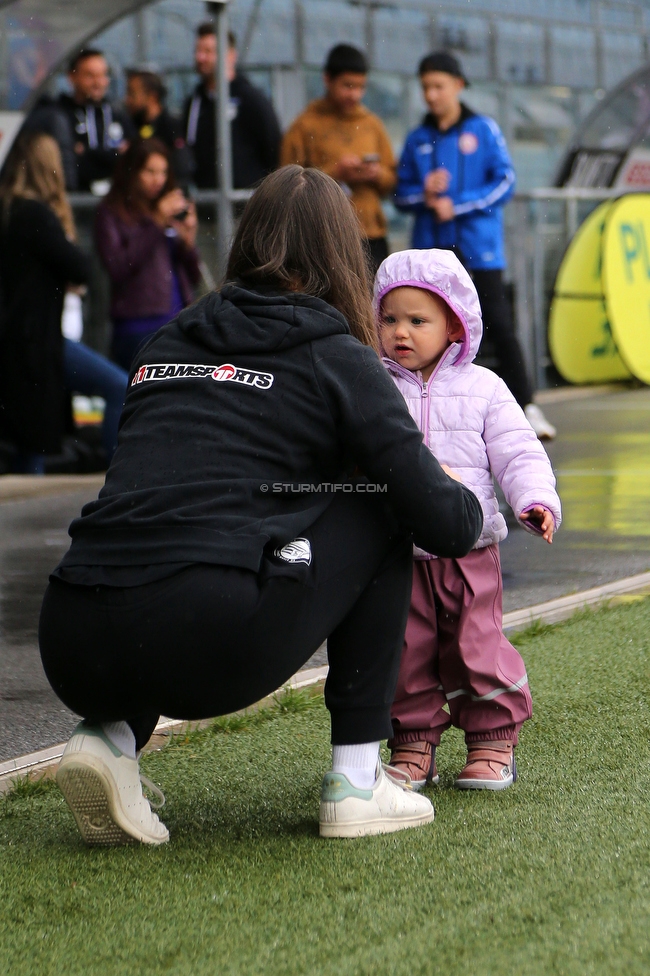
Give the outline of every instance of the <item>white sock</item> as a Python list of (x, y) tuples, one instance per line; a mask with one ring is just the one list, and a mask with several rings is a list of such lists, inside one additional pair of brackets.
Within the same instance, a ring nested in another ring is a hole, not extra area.
[(136, 759), (136, 742), (134, 733), (128, 724), (124, 721), (117, 722), (108, 722), (102, 723), (101, 727), (105, 735), (117, 749), (129, 758)]
[(376, 781), (376, 771), (379, 754), (380, 743), (378, 741), (368, 743), (349, 745), (336, 745), (332, 747), (332, 771), (345, 775), (353, 786), (359, 789), (369, 789), (373, 787)]

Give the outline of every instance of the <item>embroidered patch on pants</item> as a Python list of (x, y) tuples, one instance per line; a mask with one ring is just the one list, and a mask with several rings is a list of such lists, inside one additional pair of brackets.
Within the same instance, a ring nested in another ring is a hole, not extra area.
[(312, 558), (311, 545), (307, 538), (299, 537), (279, 549), (274, 550), (274, 555), (278, 558), (289, 563), (304, 563), (310, 566)]

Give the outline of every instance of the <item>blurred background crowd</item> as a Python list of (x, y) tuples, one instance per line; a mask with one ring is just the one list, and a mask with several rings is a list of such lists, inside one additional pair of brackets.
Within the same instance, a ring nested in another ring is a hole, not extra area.
[[(197, 189), (214, 188), (217, 181), (215, 105), (217, 46), (214, 22), (201, 22), (195, 30), (194, 61), (198, 80), (179, 115), (169, 111), (164, 77), (149, 67), (126, 69), (124, 99), (111, 99), (111, 72), (104, 50), (89, 46), (75, 53), (67, 65), (67, 88), (57, 96), (42, 95), (28, 116), (4, 164), (0, 181), (3, 218), (0, 228), (0, 275), (3, 322), (0, 373), (4, 467), (12, 472), (41, 474), (48, 470), (105, 466), (114, 451), (129, 367), (136, 352), (148, 337), (194, 300), (200, 286), (212, 288), (214, 281), (196, 246), (198, 219), (192, 193)], [(228, 52), (234, 187), (250, 188), (279, 165), (281, 130), (271, 101), (237, 69), (236, 38), (229, 33)], [(76, 435), (71, 394), (100, 399), (101, 432), (90, 431), (94, 448)], [(92, 230), (93, 252), (81, 245), (69, 194), (91, 194), (98, 203), (80, 218)], [(84, 319), (103, 319), (104, 328), (84, 330)]]
[[(1, 309), (21, 309), (31, 381), (27, 382), (5, 320), (0, 380), (14, 407), (3, 415), (0, 471), (87, 470), (104, 465), (112, 453), (128, 367), (139, 344), (203, 291), (215, 286), (215, 211), (209, 195), (217, 183), (215, 96), (216, 38), (209, 5), (185, 0), (161, 0), (143, 7), (92, 38), (55, 72), (35, 59), (20, 21), (6, 22), (14, 78), (4, 102), (9, 109), (29, 105), (29, 112), (0, 176), (3, 218), (0, 236)], [(230, 28), (227, 60), (234, 188), (246, 191), (277, 166), (289, 162), (320, 165), (309, 155), (305, 106), (324, 96), (363, 102), (376, 122), (377, 152), (361, 154), (341, 143), (335, 178), (350, 187), (374, 265), (389, 251), (409, 245), (410, 217), (394, 206), (395, 166), (407, 135), (425, 111), (416, 68), (433, 46), (459, 57), (471, 84), (462, 97), (471, 110), (494, 117), (503, 129), (522, 193), (562, 182), (594, 187), (611, 185), (603, 167), (617, 154), (619, 164), (639, 126), (639, 104), (650, 104), (647, 83), (639, 78), (615, 111), (599, 117), (596, 109), (608, 91), (646, 62), (650, 33), (650, 11), (642, 1), (550, 0), (541, 7), (529, 0), (378, 4), (325, 0), (235, 0), (229, 5)], [(330, 51), (342, 40), (356, 46), (365, 62), (363, 91), (336, 93), (322, 78)], [(104, 423), (79, 434), (70, 403), (75, 393), (77, 418), (100, 408)], [(580, 146), (574, 137), (584, 119), (595, 119)], [(376, 190), (363, 201), (361, 168)], [(54, 338), (60, 324), (64, 341)]]

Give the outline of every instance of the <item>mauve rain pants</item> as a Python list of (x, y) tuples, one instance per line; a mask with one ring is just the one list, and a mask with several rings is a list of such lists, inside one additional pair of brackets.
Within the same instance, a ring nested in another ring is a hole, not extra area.
[(532, 704), (524, 661), (502, 632), (502, 583), (498, 545), (472, 551), (462, 559), (440, 558), (414, 562), (412, 595), (396, 694), (391, 714), (394, 734), (388, 745), (426, 740), (438, 746), (442, 732), (452, 725), (462, 729), (467, 743), (485, 740), (510, 740), (516, 743), (521, 726), (532, 714)]

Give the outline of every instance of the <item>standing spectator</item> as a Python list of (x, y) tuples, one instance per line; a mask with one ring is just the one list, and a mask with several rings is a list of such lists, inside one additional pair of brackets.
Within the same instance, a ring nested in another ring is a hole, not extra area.
[[(272, 105), (265, 95), (237, 70), (236, 37), (230, 32), (227, 65), (227, 75), (229, 83), (232, 153), (233, 184), (235, 188), (249, 188), (277, 167), (281, 136), (279, 124)], [(184, 114), (186, 142), (193, 150), (195, 162), (195, 184), (201, 188), (213, 188), (216, 182), (215, 108), (217, 49), (214, 23), (206, 22), (198, 26), (195, 50), (195, 67), (200, 79), (193, 94), (186, 102)]]
[(0, 187), (0, 279), (5, 305), (0, 343), (0, 424), (4, 435), (18, 450), (16, 470), (37, 475), (44, 472), (44, 455), (59, 453), (70, 416), (70, 392), (102, 396), (106, 401), (102, 440), (109, 461), (116, 446), (118, 423), (126, 389), (127, 375), (90, 348), (64, 338), (60, 329), (64, 299), (68, 286), (86, 283), (89, 273), (89, 261), (76, 245), (72, 212), (65, 193), (61, 157), (56, 141), (44, 133), (24, 133), (16, 142), (6, 162)]
[(296, 164), (319, 169), (336, 179), (351, 197), (365, 235), (374, 273), (388, 254), (386, 235), (387, 225), (380, 200), (395, 187), (395, 160), (389, 137), (381, 120), (361, 104), (366, 89), (368, 67), (364, 54), (352, 46), (341, 44), (330, 50), (324, 70), (325, 96), (310, 103), (302, 114), (295, 119), (282, 142), (281, 165)]
[(127, 86), (124, 104), (141, 139), (155, 138), (161, 140), (171, 151), (182, 136), (182, 122), (170, 114), (165, 106), (166, 88), (162, 79), (158, 74), (147, 70), (128, 69), (127, 74)]
[(65, 113), (74, 142), (74, 150), (77, 160), (77, 190), (89, 191), (93, 183), (111, 178), (118, 157), (134, 134), (133, 127), (126, 113), (113, 106), (107, 97), (110, 82), (108, 66), (103, 52), (90, 48), (80, 51), (69, 63), (68, 79), (72, 88), (72, 95), (62, 94), (59, 98), (59, 107)]
[(153, 72), (144, 70), (130, 69), (127, 73), (127, 88), (124, 104), (141, 139), (156, 138), (163, 142), (171, 153), (175, 177), (183, 182), (191, 176), (191, 165), (190, 156), (185, 141), (182, 121), (167, 110), (165, 103), (167, 91), (161, 76)]
[(98, 208), (95, 227), (96, 247), (111, 280), (112, 290), (111, 312), (114, 326), (112, 353), (115, 360), (128, 370), (139, 346), (193, 300), (193, 287), (200, 279), (199, 258), (195, 246), (197, 223), (195, 207), (175, 185), (166, 146), (158, 139), (135, 141), (118, 161), (111, 190)]
[(66, 114), (61, 108), (58, 102), (47, 95), (42, 95), (27, 117), (24, 124), (24, 131), (45, 133), (52, 136), (58, 144), (61, 155), (66, 188), (72, 191), (77, 189), (78, 182), (77, 163), (77, 157), (74, 150), (75, 139)]
[(505, 261), (503, 234), (503, 207), (514, 191), (515, 175), (505, 142), (497, 123), (490, 117), (475, 114), (459, 99), (467, 82), (457, 59), (446, 51), (427, 55), (420, 63), (419, 74), (423, 92), (429, 111), (421, 125), (409, 134), (400, 161), (396, 204), (400, 209), (416, 213), (412, 244), (414, 248), (446, 248), (454, 250), (470, 272), (478, 293), (482, 310), (485, 336), (493, 343), (500, 374), (517, 400), (538, 437), (549, 440), (557, 434), (538, 406), (532, 403), (532, 389), (504, 291), (502, 278)]

